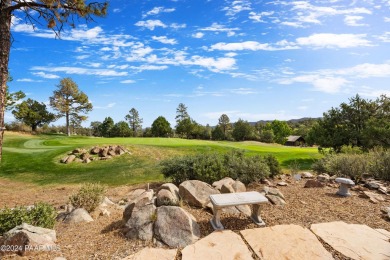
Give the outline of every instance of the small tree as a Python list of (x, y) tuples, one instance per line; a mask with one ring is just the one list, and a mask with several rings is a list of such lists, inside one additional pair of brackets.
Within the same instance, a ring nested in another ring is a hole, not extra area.
[(36, 131), (37, 127), (42, 125), (48, 123), (55, 121), (55, 115), (47, 111), (45, 103), (40, 103), (36, 101), (31, 99), (27, 99), (27, 101), (24, 101), (20, 104), (16, 106), (15, 110), (12, 111), (12, 113), (15, 117), (18, 120), (31, 127), (32, 131)]
[(237, 119), (239, 120), (234, 124), (233, 134), (232, 132), (233, 138), (237, 141), (242, 141), (247, 140), (251, 138), (253, 134), (253, 129), (249, 123), (248, 122), (241, 119)]
[(227, 139), (227, 131), (231, 129), (230, 119), (229, 118), (226, 114), (222, 114), (220, 118), (219, 117), (219, 122), (218, 124), (222, 130), (223, 131), (224, 139)]
[(153, 136), (158, 137), (167, 137), (171, 135), (172, 131), (172, 129), (169, 122), (163, 116), (159, 116), (152, 124), (151, 131)]
[(102, 124), (99, 126), (101, 135), (104, 137), (111, 137), (112, 135), (112, 130), (114, 126), (114, 122), (112, 118), (110, 117), (106, 117)]
[(57, 90), (53, 92), (53, 96), (50, 99), (50, 104), (55, 110), (59, 112), (59, 117), (65, 116), (66, 120), (67, 133), (69, 137), (71, 133), (70, 128), (70, 119), (73, 118), (79, 120), (86, 120), (88, 117), (82, 117), (79, 113), (86, 113), (92, 110), (92, 104), (89, 102), (88, 97), (84, 92), (80, 91), (77, 84), (70, 78), (65, 78), (61, 80)]
[(112, 132), (112, 136), (119, 137), (129, 137), (133, 134), (132, 131), (127, 123), (128, 122), (123, 121), (119, 121), (121, 122), (116, 123), (113, 127), (111, 131)]
[(212, 139), (215, 140), (224, 140), (225, 136), (223, 131), (221, 127), (219, 125), (217, 126), (213, 129), (211, 135), (212, 133)]
[(177, 123), (178, 123), (183, 120), (185, 119), (189, 119), (190, 117), (187, 111), (187, 107), (182, 103), (181, 102), (178, 106), (178, 108), (176, 110), (176, 116), (175, 118)]
[(276, 143), (283, 144), (287, 141), (287, 136), (289, 136), (292, 132), (291, 128), (288, 125), (285, 121), (274, 120), (271, 124), (271, 128), (274, 134), (274, 139)]
[(90, 125), (91, 133), (94, 136), (102, 136), (101, 129), (102, 122), (96, 121), (92, 121)]
[(129, 123), (130, 126), (133, 133), (133, 136), (136, 137), (142, 128), (143, 119), (139, 117), (139, 112), (134, 108), (133, 108), (128, 112), (130, 113), (126, 115), (125, 118)]
[[(19, 91), (11, 93), (9, 92), (9, 88), (10, 87), (6, 86), (5, 105), (5, 110), (10, 111), (14, 109), (15, 108), (15, 104), (20, 100), (26, 97), (25, 93), (21, 91)], [(8, 82), (10, 82), (13, 80), (12, 77), (8, 77)]]

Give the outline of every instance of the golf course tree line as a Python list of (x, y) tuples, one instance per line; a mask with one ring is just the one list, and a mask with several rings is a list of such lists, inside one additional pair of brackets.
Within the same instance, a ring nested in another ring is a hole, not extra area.
[[(106, 15), (108, 6), (108, 1), (94, 1), (89, 3), (84, 0), (31, 0), (27, 1), (23, 0), (1, 0), (0, 3), (0, 88), (0, 162), (2, 157), (3, 138), (5, 129), (4, 124), (4, 118), (7, 101), (6, 96), (7, 82), (9, 78), (9, 71), (8, 67), (12, 37), (11, 36), (11, 21), (14, 16), (18, 20), (22, 15), (22, 19), (36, 27), (43, 24), (50, 28), (59, 36), (65, 24), (75, 28), (77, 22), (82, 18), (87, 22), (92, 20), (93, 16), (102, 17)], [(14, 15), (18, 11), (18, 18)]]
[(317, 144), (323, 147), (330, 147), (336, 152), (340, 152), (343, 146), (359, 147), (365, 151), (378, 146), (386, 148), (390, 148), (390, 98), (383, 94), (375, 100), (370, 100), (362, 99), (358, 94), (354, 97), (350, 98), (348, 103), (342, 103), (339, 107), (330, 109), (329, 111), (324, 113), (322, 118), (315, 123), (308, 133), (306, 141), (313, 144)]
[[(16, 105), (13, 105), (12, 113), (17, 120), (30, 127), (34, 133), (37, 129), (37, 128), (50, 123), (62, 117), (66, 117), (66, 132), (70, 137), (71, 133), (71, 125), (73, 129), (81, 126), (82, 121), (84, 121), (88, 118), (83, 114), (92, 110), (92, 104), (90, 103), (86, 94), (80, 91), (76, 83), (70, 78), (63, 78), (50, 98), (50, 104), (53, 109), (59, 113), (56, 114), (52, 113), (47, 110), (46, 105), (30, 98)], [(19, 97), (16, 95), (14, 99)], [(16, 103), (13, 99), (12, 103)]]

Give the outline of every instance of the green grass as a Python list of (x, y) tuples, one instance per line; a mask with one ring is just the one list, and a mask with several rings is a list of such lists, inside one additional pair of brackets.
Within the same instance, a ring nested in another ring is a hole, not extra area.
[[(98, 182), (112, 186), (130, 184), (164, 181), (163, 177), (159, 170), (159, 161), (169, 157), (199, 152), (226, 152), (232, 149), (244, 149), (248, 155), (265, 154), (274, 154), (286, 170), (293, 161), (298, 162), (302, 169), (308, 169), (313, 162), (321, 156), (315, 148), (301, 148), (264, 144), (253, 142), (219, 142), (199, 140), (191, 140), (172, 138), (105, 138), (83, 137), (69, 137), (58, 135), (40, 135), (36, 136), (16, 134), (7, 132), (5, 136), (3, 152), (3, 161), (0, 167), (0, 176), (15, 180), (43, 184), (67, 184), (87, 182)], [(95, 146), (113, 145), (118, 144), (125, 146), (131, 151), (133, 155), (124, 155), (108, 161), (94, 161), (89, 164), (74, 163), (67, 165), (59, 163), (60, 159), (75, 148), (89, 148)]]

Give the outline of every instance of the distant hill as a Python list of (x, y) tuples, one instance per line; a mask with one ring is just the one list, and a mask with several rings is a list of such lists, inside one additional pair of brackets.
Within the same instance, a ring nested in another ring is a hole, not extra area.
[[(318, 117), (320, 118), (315, 118), (305, 117), (303, 118), (287, 120), (286, 122), (289, 123), (298, 123), (309, 120), (317, 120), (322, 118)], [(256, 122), (249, 122), (249, 124), (253, 126), (257, 123), (259, 122), (263, 124), (270, 123), (275, 120), (260, 120)], [(281, 120), (279, 121), (283, 121), (285, 120)]]

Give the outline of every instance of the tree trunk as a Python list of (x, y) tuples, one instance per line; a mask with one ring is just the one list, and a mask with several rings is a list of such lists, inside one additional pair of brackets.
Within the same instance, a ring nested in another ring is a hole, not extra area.
[(70, 113), (66, 112), (66, 123), (67, 135), (70, 136), (71, 136), (70, 128), (69, 121), (69, 114)]
[(8, 67), (10, 48), (10, 39), (11, 31), (10, 33), (11, 19), (11, 13), (4, 9), (10, 6), (11, 0), (2, 0), (0, 4), (0, 81), (1, 85), (0, 92), (0, 163), (2, 159), (2, 152), (4, 133), (4, 121), (6, 101), (6, 86), (8, 78)]

